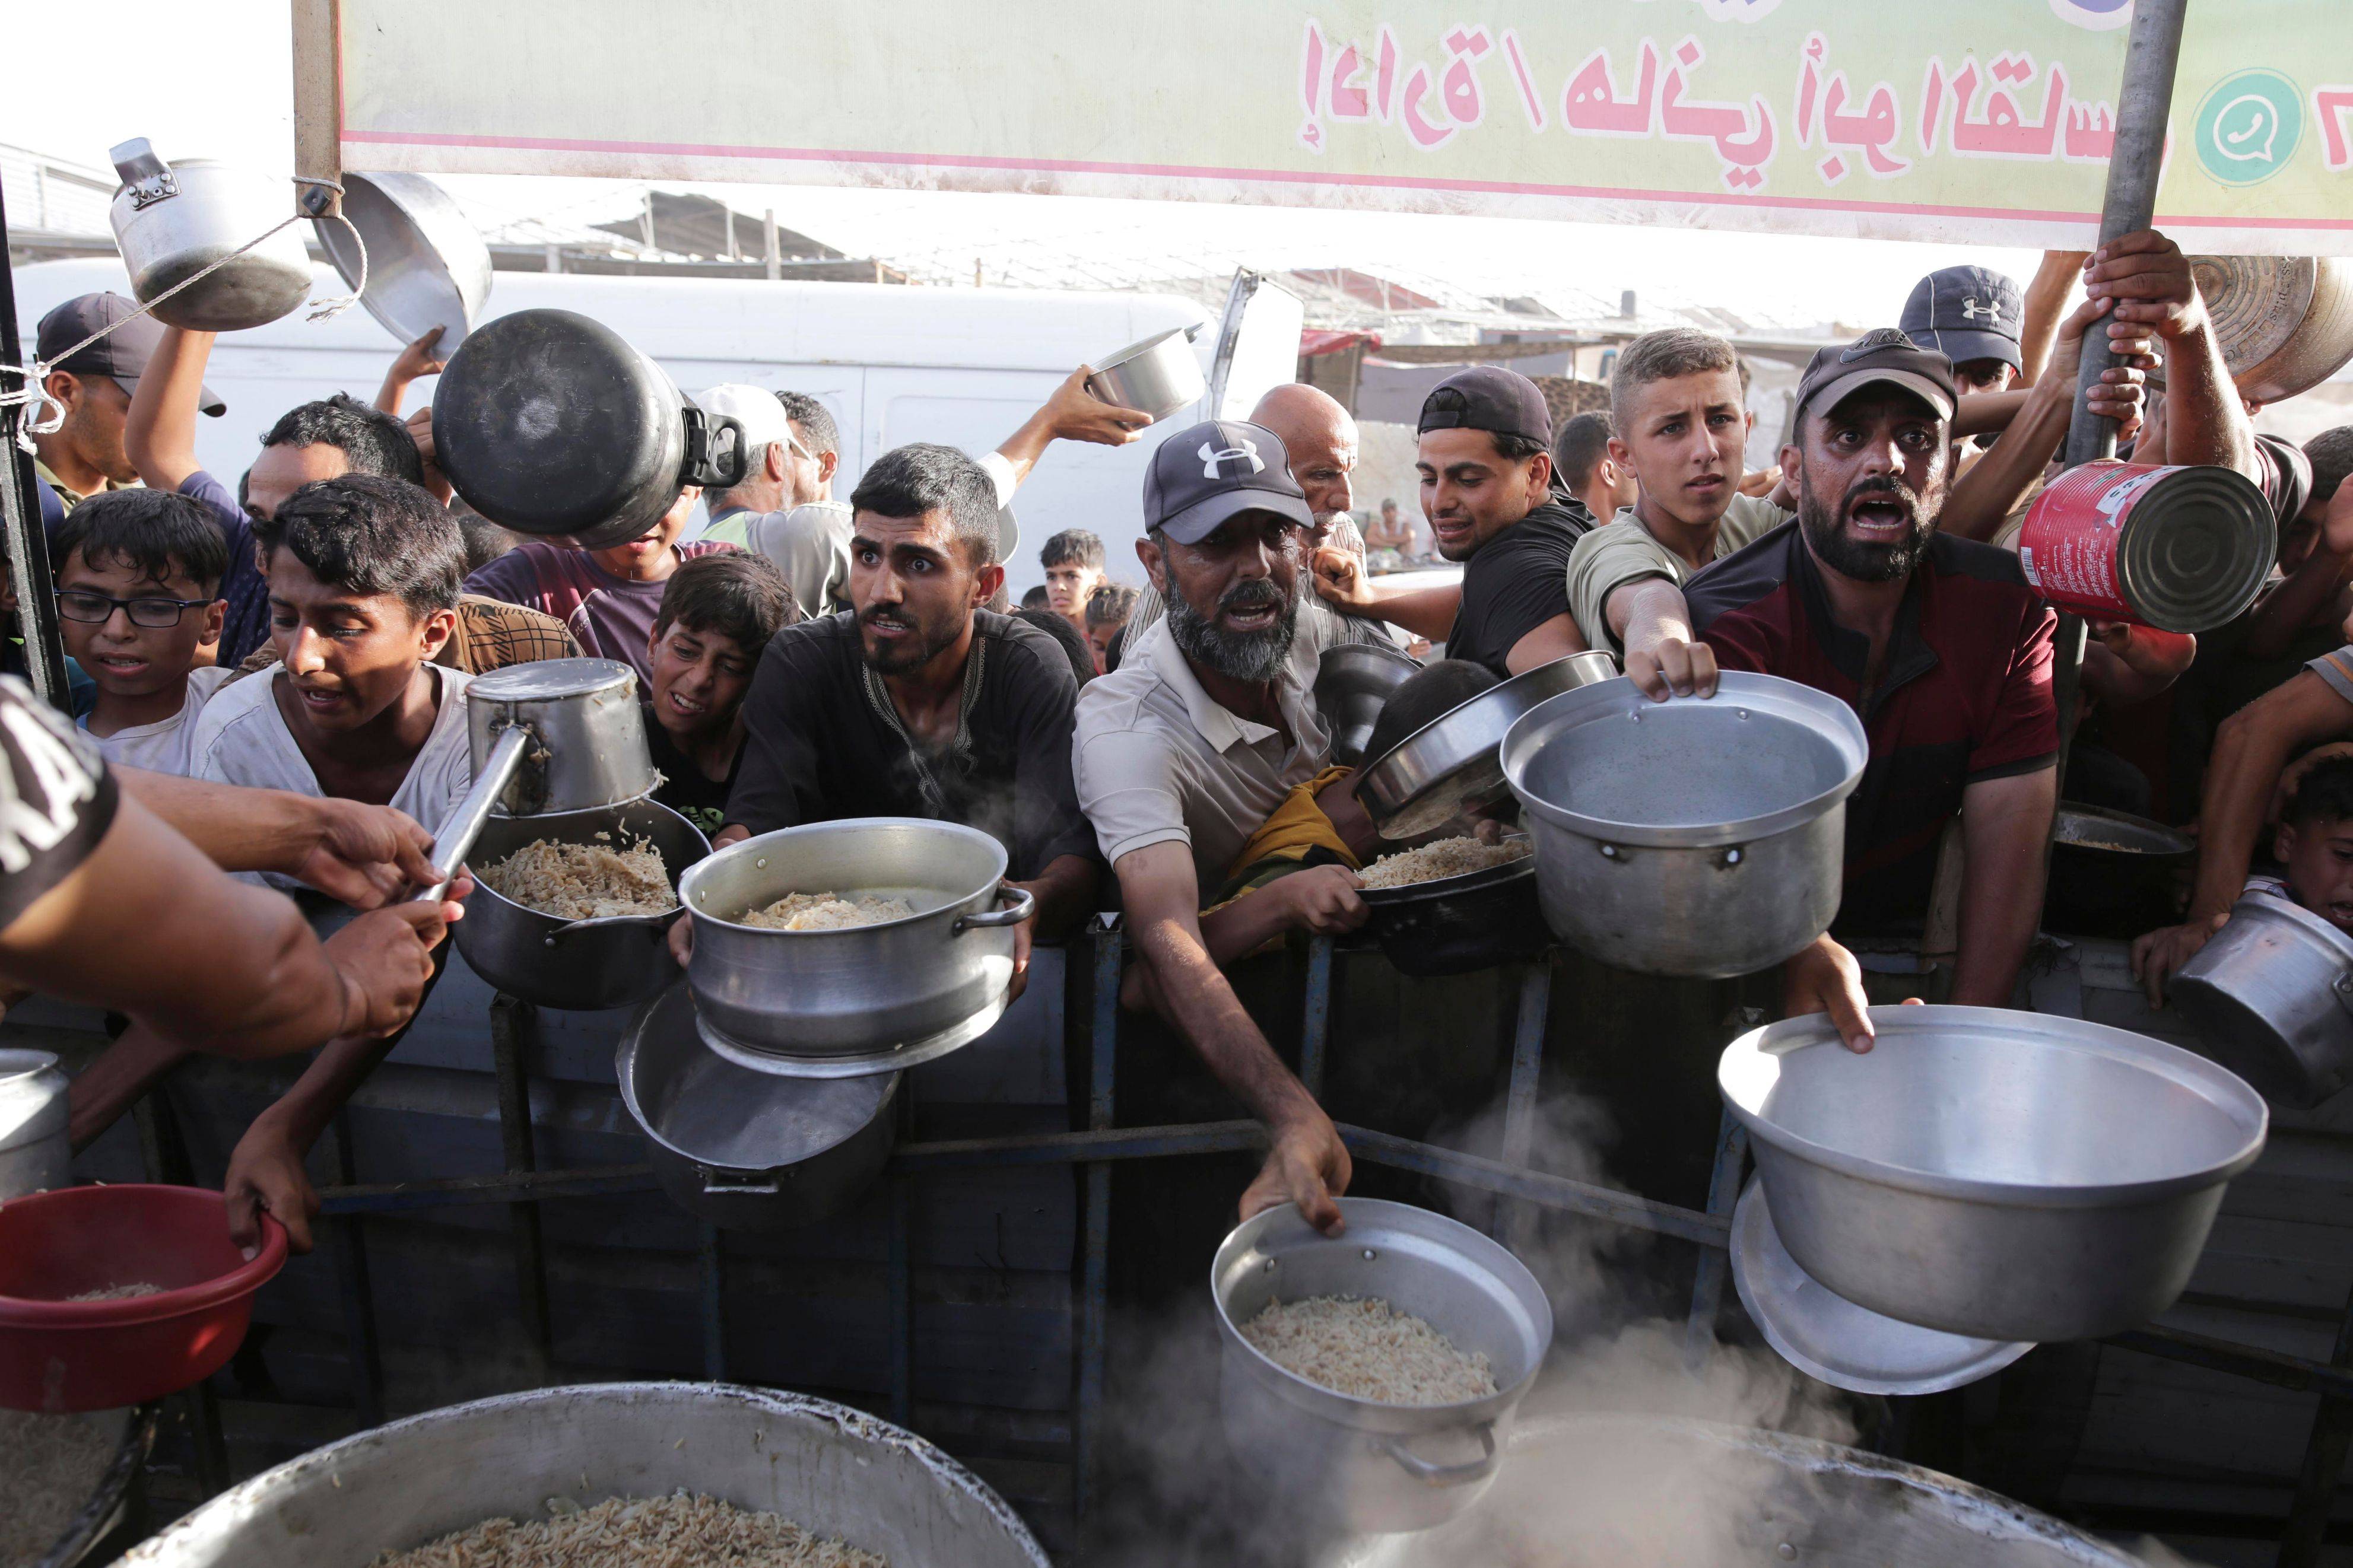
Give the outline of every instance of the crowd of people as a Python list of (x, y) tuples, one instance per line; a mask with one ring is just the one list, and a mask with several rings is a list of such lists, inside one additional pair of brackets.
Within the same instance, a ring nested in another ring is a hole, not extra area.
[[(2228, 466), (2263, 488), (2279, 531), (2274, 581), (2242, 621), (2207, 639), (2098, 621), (2084, 650), (2070, 795), (2143, 814), (2195, 800), (2202, 855), (2185, 910), (2154, 910), (2134, 956), (2153, 996), (2255, 884), (2353, 930), (2353, 426), (2297, 447), (2254, 432), (2179, 248), (2145, 233), (2084, 256), (2053, 256), (2027, 288), (1978, 268), (1932, 274), (1890, 324), (1815, 354), (1777, 451), (1760, 455), (1740, 354), (1697, 328), (1650, 332), (1619, 353), (1607, 408), (1554, 424), (1540, 389), (1507, 368), (1476, 364), (1439, 383), (1417, 419), (1421, 517), (1459, 582), (1386, 585), (1376, 568), (1413, 561), (1418, 534), (1392, 500), (1358, 525), (1356, 421), (1310, 385), (1276, 386), (1250, 414), (1169, 434), (1150, 454), (1133, 567), (1080, 526), (1044, 541), (1044, 585), (1017, 608), (1004, 591), (1014, 493), (1054, 442), (1133, 443), (1150, 420), (1092, 397), (1082, 366), (993, 452), (912, 444), (875, 458), (837, 500), (841, 439), (824, 405), (799, 391), (723, 384), (695, 397), (744, 429), (745, 478), (723, 493), (686, 489), (644, 536), (598, 551), (511, 535), (468, 506), (436, 464), (429, 409), (402, 413), (409, 385), (441, 368), (432, 337), (404, 351), (371, 404), (341, 394), (284, 413), (232, 489), (195, 458), (210, 337), (158, 326), (111, 294), (69, 300), (40, 323), (42, 354), (120, 322), (48, 377), (63, 423), (34, 439), (66, 648), (89, 688), (70, 718), (0, 687), (9, 814), (0, 825), (0, 978), (117, 1009), (130, 1026), (73, 1086), (74, 1141), (84, 1145), (187, 1053), (323, 1049), (236, 1147), (227, 1183), (241, 1240), (267, 1208), (308, 1245), (307, 1151), (430, 990), (468, 884), (431, 901), (433, 836), (468, 790), (467, 682), (512, 663), (587, 653), (637, 671), (663, 801), (723, 845), (799, 823), (887, 814), (956, 820), (995, 835), (1034, 904), (1021, 952), (1116, 905), (1135, 951), (1122, 1001), (1159, 1014), (1268, 1131), (1271, 1151), (1242, 1209), (1288, 1203), (1335, 1228), (1350, 1162), (1331, 1120), (1270, 1046), (1228, 978), (1235, 962), (1295, 932), (1345, 933), (1366, 920), (1359, 871), (1385, 850), (1314, 698), (1323, 653), (1366, 641), (1434, 658), (1390, 701), (1425, 715), (1572, 653), (1606, 650), (1651, 697), (1709, 697), (1722, 669), (1776, 674), (1848, 702), (1869, 735), (1870, 764), (1847, 809), (1847, 878), (1838, 925), (1785, 966), (1785, 1006), (1830, 1013), (1852, 1048), (1870, 1048), (1855, 940), (1922, 931), (1944, 863), (1960, 868), (1947, 1001), (2009, 1005), (2037, 926), (2063, 748), (2052, 608), (2031, 587), (2011, 546), (2066, 433), (2084, 340), (2104, 332), (2116, 356), (2091, 401), (2120, 426), (2133, 461)], [(2189, 761), (2152, 771), (2113, 740), (2119, 716), (2171, 692)], [(135, 928), (148, 963), (114, 958)]]

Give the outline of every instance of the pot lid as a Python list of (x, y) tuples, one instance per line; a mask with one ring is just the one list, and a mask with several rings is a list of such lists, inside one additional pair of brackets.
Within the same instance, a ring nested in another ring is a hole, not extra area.
[(1775, 1351), (1798, 1370), (1837, 1387), (1862, 1394), (1918, 1395), (1958, 1387), (1996, 1373), (2034, 1349), (2032, 1342), (1975, 1339), (1904, 1322), (1849, 1301), (1812, 1279), (1787, 1250), (1773, 1226), (1761, 1178), (1753, 1178), (1736, 1209), (1731, 1241), (1731, 1269), (1740, 1300)]
[[(898, 1079), (895, 1072), (837, 1079), (795, 1079), (751, 1070), (710, 1051), (690, 1046), (676, 1058), (683, 1061), (672, 1070), (649, 1077), (638, 1065), (652, 1058), (642, 1047), (633, 1054), (629, 1069), (629, 1105), (646, 1131), (666, 1147), (695, 1163), (736, 1171), (768, 1171), (798, 1164), (853, 1137), (883, 1113)], [(640, 1037), (696, 1033), (691, 991), (683, 984), (674, 985), (648, 1009), (636, 1027)]]

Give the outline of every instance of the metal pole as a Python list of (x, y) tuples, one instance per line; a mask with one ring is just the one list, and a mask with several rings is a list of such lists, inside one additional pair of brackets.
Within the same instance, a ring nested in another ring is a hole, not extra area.
[[(1108, 1301), (1108, 1237), (1112, 1168), (1098, 1161), (1086, 1166), (1078, 1372), (1074, 1416), (1073, 1512), (1082, 1527), (1094, 1500), (1096, 1458), (1104, 1394)], [(1094, 963), (1090, 1057), (1088, 1126), (1091, 1131), (1109, 1130), (1114, 1119), (1115, 1054), (1124, 938), (1119, 930), (1098, 926), (1093, 933)]]
[[(16, 439), (20, 426), (32, 416), (32, 405), (16, 405), (0, 419), (0, 437), (8, 459), (0, 479), (0, 529), (5, 531), (7, 572), (17, 600), (17, 619), (24, 641), (27, 684), (47, 702), (63, 711), (69, 705), (63, 650), (57, 620), (55, 594), (45, 534), (41, 529), (32, 457)], [(0, 264), (0, 364), (20, 365), (26, 363), (18, 326), (12, 269)], [(0, 198), (0, 256), (5, 256), (8, 234), (5, 200)], [(22, 378), (11, 376), (0, 383), (0, 391), (16, 391)]]
[[(1729, 1258), (1713, 1247), (1704, 1247), (1698, 1258), (1691, 1311), (1686, 1326), (1683, 1353), (1686, 1366), (1694, 1373), (1701, 1369), (1715, 1342), (1715, 1328)], [(1707, 1205), (1708, 1215), (1730, 1221), (1740, 1194), (1740, 1180), (1748, 1150), (1746, 1128), (1726, 1110), (1721, 1117)]]
[[(491, 1009), (491, 1025), (504, 1163), (510, 1175), (535, 1172), (535, 1144), (530, 1102), (528, 1072), (523, 1058), (523, 1037), (536, 1017), (534, 1006), (501, 994), (494, 997)], [(540, 1209), (534, 1202), (518, 1201), (509, 1206), (510, 1234), (522, 1321), (538, 1363), (536, 1372), (544, 1383), (552, 1352), (552, 1320)]]
[(774, 208), (765, 209), (765, 269), (767, 280), (778, 280), (780, 277), (780, 239)]
[[(2151, 226), (2188, 0), (2137, 0), (2130, 26), (2099, 232), (2101, 246)], [(2075, 404), (2064, 453), (2066, 468), (2115, 456), (2117, 424), (2087, 411), (2086, 395), (2114, 362), (2105, 332), (2096, 326), (2084, 339)]]
[[(1549, 1010), (1552, 968), (1548, 954), (1528, 964), (1521, 981), (1514, 1049), (1500, 1156), (1506, 1165), (1525, 1166), (1532, 1152), (1535, 1125), (1537, 1090)], [(1527, 1251), (1533, 1240), (1533, 1212), (1525, 1205), (1498, 1200), (1491, 1235), (1515, 1252)]]
[(1299, 1068), (1299, 1079), (1311, 1097), (1321, 1100), (1331, 1012), (1334, 938), (1319, 935), (1310, 937), (1304, 990), (1304, 1004)]
[[(2323, 1393), (2308, 1436), (2304, 1463), (2276, 1560), (2278, 1568), (2314, 1568), (2319, 1562), (2353, 1431), (2353, 1402)], [(2353, 1299), (2348, 1299), (2333, 1352), (2331, 1365), (2339, 1369), (2353, 1365)]]
[(704, 1376), (713, 1382), (728, 1382), (724, 1302), (725, 1279), (721, 1232), (706, 1219), (698, 1226), (698, 1257), (702, 1326)]

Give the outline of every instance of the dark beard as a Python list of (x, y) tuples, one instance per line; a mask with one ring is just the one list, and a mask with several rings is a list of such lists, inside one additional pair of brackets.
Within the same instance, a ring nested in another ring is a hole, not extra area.
[(932, 628), (914, 624), (914, 646), (909, 647), (902, 642), (901, 651), (887, 659), (878, 655), (861, 636), (866, 618), (861, 615), (860, 655), (865, 663), (881, 675), (898, 675), (920, 668), (955, 642), (962, 628), (960, 621), (944, 628)]
[[(1263, 631), (1244, 636), (1228, 631), (1214, 618), (1200, 615), (1179, 592), (1165, 595), (1165, 611), (1173, 640), (1187, 658), (1235, 680), (1254, 683), (1271, 681), (1281, 673), (1288, 658), (1299, 607), (1296, 595), (1286, 599), (1280, 617)], [(1237, 584), (1219, 602), (1219, 614), (1270, 602), (1268, 595), (1280, 592), (1262, 581), (1260, 584)]]
[[(1924, 500), (1890, 478), (1861, 479), (1845, 493), (1836, 510), (1823, 507), (1801, 470), (1799, 515), (1804, 536), (1820, 563), (1857, 582), (1890, 582), (1907, 576), (1924, 553), (1936, 528)], [(1883, 496), (1906, 509), (1911, 526), (1906, 538), (1888, 543), (1868, 542), (1849, 538), (1843, 531), (1842, 521), (1847, 504), (1863, 496)]]

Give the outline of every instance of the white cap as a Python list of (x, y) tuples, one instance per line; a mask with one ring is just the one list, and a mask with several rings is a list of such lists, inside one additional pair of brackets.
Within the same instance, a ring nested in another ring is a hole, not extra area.
[(695, 403), (708, 415), (735, 418), (743, 426), (748, 449), (754, 450), (771, 444), (790, 440), (789, 420), (780, 401), (773, 391), (744, 384), (728, 384), (714, 386), (695, 395)]

